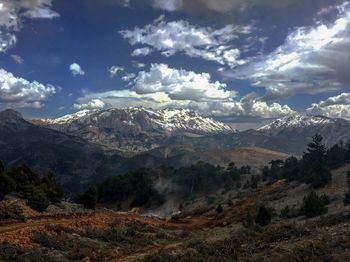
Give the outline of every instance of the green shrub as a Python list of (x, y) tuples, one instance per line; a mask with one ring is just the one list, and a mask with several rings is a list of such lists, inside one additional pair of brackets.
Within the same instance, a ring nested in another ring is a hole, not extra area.
[(285, 219), (293, 218), (298, 216), (299, 214), (299, 210), (298, 210), (294, 207), (289, 207), (288, 205), (286, 206), (281, 210), (280, 214), (280, 218)]
[(328, 210), (326, 206), (327, 205), (329, 204), (329, 199), (327, 195), (318, 196), (314, 190), (310, 194), (304, 197), (302, 206), (300, 210), (300, 214), (305, 216), (308, 217), (313, 217), (321, 215), (327, 213)]
[(39, 188), (35, 188), (30, 196), (28, 196), (28, 204), (34, 209), (40, 211), (45, 211), (46, 209), (50, 204), (50, 202), (48, 198), (43, 190)]

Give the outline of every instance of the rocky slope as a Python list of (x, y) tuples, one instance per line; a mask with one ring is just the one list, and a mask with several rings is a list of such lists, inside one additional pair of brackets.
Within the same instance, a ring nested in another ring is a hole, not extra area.
[(34, 120), (33, 123), (80, 137), (112, 149), (116, 149), (131, 152), (143, 152), (158, 147), (163, 144), (166, 139), (179, 135), (194, 136), (201, 136), (217, 134), (226, 134), (235, 132), (230, 126), (212, 119), (202, 117), (193, 111), (181, 109), (176, 109), (152, 110), (139, 107), (139, 108), (116, 109), (100, 110), (86, 110), (78, 112), (74, 114), (55, 119), (48, 119)]

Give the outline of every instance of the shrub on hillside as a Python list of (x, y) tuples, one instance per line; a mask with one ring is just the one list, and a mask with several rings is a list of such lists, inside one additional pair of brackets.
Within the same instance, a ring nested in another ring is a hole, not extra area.
[(300, 214), (310, 218), (311, 217), (319, 216), (328, 212), (328, 208), (326, 207), (329, 203), (329, 199), (327, 195), (318, 196), (314, 190), (310, 194), (304, 197), (302, 206), (300, 210)]
[(265, 226), (269, 224), (270, 224), (272, 218), (272, 214), (271, 214), (270, 210), (269, 210), (263, 205), (261, 206), (260, 207), (258, 213), (255, 218), (255, 223), (261, 226)]

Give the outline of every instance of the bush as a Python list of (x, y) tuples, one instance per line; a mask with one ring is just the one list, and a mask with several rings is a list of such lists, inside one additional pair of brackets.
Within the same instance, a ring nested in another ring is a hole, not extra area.
[(28, 203), (33, 209), (43, 212), (41, 211), (45, 211), (48, 206), (50, 205), (50, 202), (43, 190), (39, 188), (35, 188), (32, 193), (28, 198)]
[(21, 220), (25, 220), (25, 218), (23, 215), (23, 211), (20, 206), (15, 205), (17, 204), (13, 204), (8, 206), (7, 206), (0, 209), (0, 220), (11, 219)]
[(302, 206), (300, 210), (300, 214), (310, 218), (311, 217), (319, 216), (328, 212), (326, 205), (330, 204), (329, 203), (329, 199), (327, 195), (318, 196), (314, 190), (310, 194), (304, 197)]
[(252, 212), (247, 212), (246, 215), (244, 222), (243, 220), (243, 225), (245, 228), (252, 229), (255, 227), (255, 222), (253, 217), (251, 213)]
[(219, 214), (223, 212), (224, 211), (221, 205), (222, 204), (219, 204), (216, 209), (216, 212)]
[(294, 207), (290, 207), (287, 205), (286, 207), (281, 210), (280, 214), (280, 218), (285, 219), (293, 218), (298, 216), (299, 214), (299, 210), (298, 210)]
[(265, 226), (269, 224), (270, 224), (272, 216), (269, 210), (264, 206), (260, 206), (259, 211), (256, 217), (255, 218), (255, 223), (261, 226)]

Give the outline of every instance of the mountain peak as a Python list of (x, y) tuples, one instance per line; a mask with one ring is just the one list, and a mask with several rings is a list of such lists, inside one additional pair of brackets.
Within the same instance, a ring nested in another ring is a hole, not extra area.
[(11, 119), (23, 119), (23, 118), (22, 114), (12, 109), (7, 109), (5, 110), (0, 112), (0, 119), (10, 120)]

